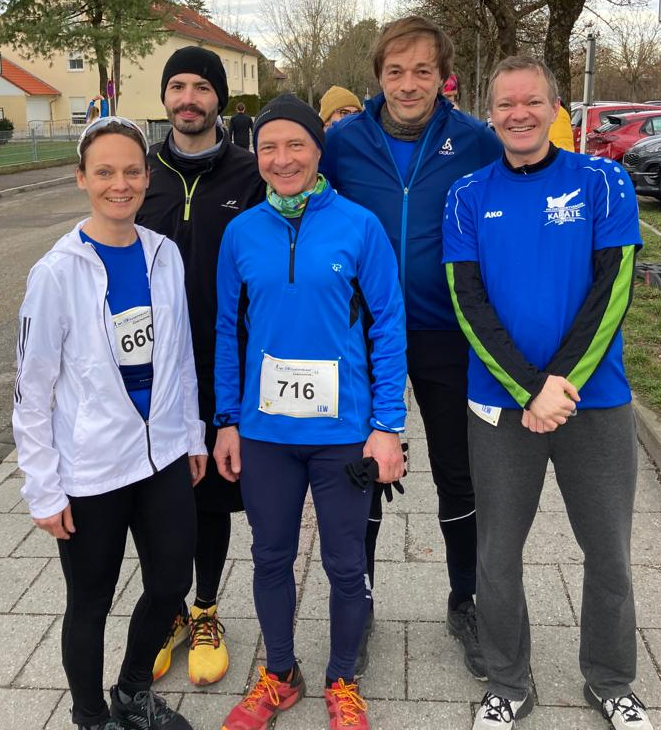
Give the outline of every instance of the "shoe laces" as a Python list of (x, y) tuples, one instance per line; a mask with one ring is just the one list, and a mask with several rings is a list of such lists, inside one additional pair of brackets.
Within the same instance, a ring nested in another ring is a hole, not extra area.
[(602, 700), (602, 713), (606, 719), (611, 720), (616, 712), (620, 713), (626, 722), (641, 722), (644, 718), (642, 713), (646, 710), (645, 706), (635, 694), (632, 692), (625, 696)]
[(487, 692), (484, 697), (481, 704), (484, 708), (484, 719), (498, 722), (511, 723), (515, 717), (509, 700), (489, 692)]
[(466, 624), (468, 629), (477, 642), (478, 636), (475, 606), (471, 600), (465, 610), (466, 620)]
[(354, 683), (347, 685), (342, 677), (337, 680), (337, 687), (331, 687), (329, 690), (330, 694), (337, 698), (340, 716), (339, 725), (344, 726), (358, 725), (360, 721), (360, 715), (367, 710), (367, 704), (358, 692), (358, 685)]
[(225, 629), (223, 625), (218, 619), (216, 610), (212, 613), (208, 613), (204, 609), (196, 619), (190, 613), (189, 620), (191, 628), (190, 639), (190, 648), (193, 649), (199, 645), (210, 645), (215, 648), (219, 648), (221, 636), (225, 634)]
[(133, 698), (133, 702), (139, 706), (146, 713), (146, 717), (149, 723), (148, 727), (151, 727), (152, 720), (158, 721), (168, 719), (173, 715), (173, 711), (168, 707), (165, 699), (150, 690), (137, 692)]
[(248, 696), (244, 699), (243, 704), (246, 709), (252, 711), (265, 694), (268, 694), (271, 701), (274, 706), (279, 706), (281, 698), (277, 687), (282, 683), (273, 675), (267, 673), (264, 666), (259, 666), (258, 669), (260, 677), (255, 686)]
[(170, 640), (173, 639), (176, 632), (179, 627), (187, 623), (187, 619), (180, 613), (178, 613), (167, 635), (162, 648), (166, 648)]

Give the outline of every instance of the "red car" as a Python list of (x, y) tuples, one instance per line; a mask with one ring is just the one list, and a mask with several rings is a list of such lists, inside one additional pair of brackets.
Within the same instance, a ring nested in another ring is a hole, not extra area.
[(625, 153), (634, 143), (643, 138), (661, 133), (661, 109), (655, 111), (647, 112), (610, 114), (603, 125), (587, 135), (586, 152), (591, 155), (595, 155), (620, 161)]
[[(586, 134), (603, 125), (607, 120), (608, 115), (631, 112), (639, 112), (648, 111), (656, 109), (661, 110), (661, 105), (657, 106), (646, 103), (620, 102), (595, 102), (592, 106), (588, 107), (587, 114), (587, 121)], [(583, 105), (572, 105), (571, 122), (573, 130), (574, 142), (576, 152), (580, 151), (581, 133), (581, 125), (583, 113)]]

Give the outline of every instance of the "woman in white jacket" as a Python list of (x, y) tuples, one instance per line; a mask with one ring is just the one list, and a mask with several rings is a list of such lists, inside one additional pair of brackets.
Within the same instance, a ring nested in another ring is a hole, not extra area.
[[(92, 215), (59, 241), (31, 270), (19, 317), (18, 362), (13, 421), (19, 464), (27, 477), (22, 491), (35, 524), (56, 537), (67, 588), (67, 605), (63, 624), (62, 653), (73, 701), (72, 722), (85, 730), (165, 729), (190, 730), (190, 724), (150, 691), (153, 662), (180, 604), (190, 587), (195, 543), (195, 509), (192, 488), (205, 472), (204, 424), (198, 418), (197, 390), (184, 285), (183, 266), (175, 243), (133, 223), (148, 184), (147, 143), (139, 127), (120, 116), (97, 119), (81, 134), (77, 185), (89, 194)], [(104, 631), (130, 528), (140, 559), (144, 589), (131, 618), (124, 661), (108, 707), (102, 689)]]

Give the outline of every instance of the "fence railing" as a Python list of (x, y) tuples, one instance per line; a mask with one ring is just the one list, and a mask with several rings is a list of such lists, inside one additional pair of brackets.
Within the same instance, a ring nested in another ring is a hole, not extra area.
[[(85, 124), (75, 124), (68, 121), (51, 121), (33, 122), (26, 126), (18, 126), (12, 131), (0, 131), (0, 168), (10, 166), (44, 161), (66, 159), (75, 156), (77, 143)], [(141, 120), (135, 122), (142, 128), (150, 144), (160, 141), (165, 137), (170, 128), (169, 122)]]

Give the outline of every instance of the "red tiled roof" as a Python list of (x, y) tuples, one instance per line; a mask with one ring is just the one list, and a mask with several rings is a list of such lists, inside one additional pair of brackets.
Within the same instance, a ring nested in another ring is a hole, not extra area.
[(0, 60), (0, 76), (29, 95), (31, 96), (40, 95), (60, 95), (60, 92), (52, 86), (40, 79), (3, 56)]
[(287, 78), (286, 74), (279, 69), (274, 65), (273, 69), (273, 76), (274, 78), (279, 80), (283, 80), (287, 79)]
[(235, 50), (240, 52), (247, 53), (257, 56), (262, 55), (258, 50), (235, 38), (214, 24), (207, 18), (186, 7), (182, 6), (176, 8), (173, 19), (165, 21), (165, 27), (174, 33), (206, 42), (210, 44)]

